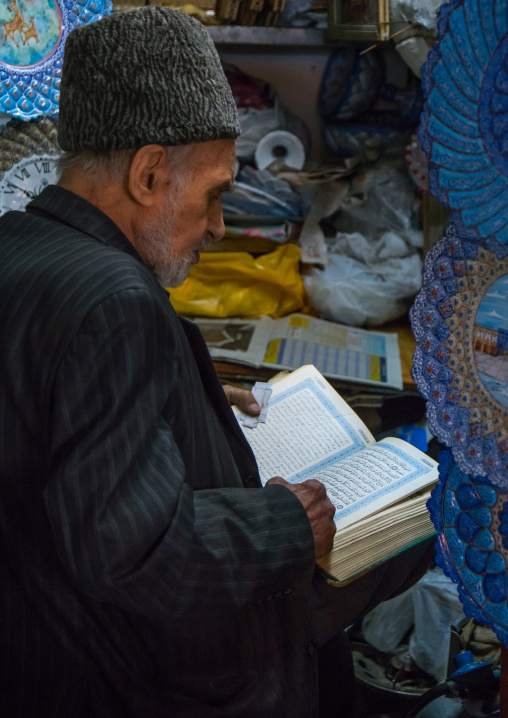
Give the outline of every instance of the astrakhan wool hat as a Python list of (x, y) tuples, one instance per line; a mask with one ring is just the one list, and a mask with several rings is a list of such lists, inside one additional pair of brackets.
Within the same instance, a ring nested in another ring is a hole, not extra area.
[(66, 40), (62, 73), (58, 129), (58, 142), (64, 151), (135, 149), (147, 144), (178, 145), (238, 137), (240, 130), (235, 103), (213, 42), (205, 28), (197, 21), (180, 11), (160, 6), (147, 6), (115, 13), (98, 21), (73, 30)]

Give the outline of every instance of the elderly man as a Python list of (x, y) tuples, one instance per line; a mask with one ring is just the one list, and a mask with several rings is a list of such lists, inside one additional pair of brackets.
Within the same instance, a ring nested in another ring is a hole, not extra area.
[[(318, 481), (291, 487), (278, 477), (261, 489), (255, 460), (236, 422), (197, 328), (175, 316), (164, 288), (182, 283), (201, 249), (224, 234), (220, 196), (233, 184), (234, 138), (240, 133), (234, 102), (209, 36), (199, 24), (178, 11), (152, 6), (121, 13), (73, 31), (67, 40), (62, 80), (59, 140), (64, 151), (61, 179), (32, 202), (25, 213), (11, 212), (1, 218), (0, 319), (1, 368), (0, 455), (0, 715), (27, 718), (214, 718), (352, 716), (355, 711), (339, 689), (353, 679), (341, 631), (360, 613), (413, 582), (425, 568), (428, 546), (421, 547), (337, 591), (315, 569), (315, 558), (329, 550), (333, 537), (333, 509)], [(254, 398), (246, 391), (237, 396), (247, 408)]]

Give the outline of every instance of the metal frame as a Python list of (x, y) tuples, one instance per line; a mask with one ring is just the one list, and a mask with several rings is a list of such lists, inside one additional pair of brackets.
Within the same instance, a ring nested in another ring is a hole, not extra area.
[(388, 39), (390, 35), (389, 0), (377, 0), (378, 6), (376, 16), (370, 23), (353, 23), (343, 22), (342, 4), (342, 0), (329, 0), (328, 19), (328, 38), (333, 39), (372, 42), (384, 41)]

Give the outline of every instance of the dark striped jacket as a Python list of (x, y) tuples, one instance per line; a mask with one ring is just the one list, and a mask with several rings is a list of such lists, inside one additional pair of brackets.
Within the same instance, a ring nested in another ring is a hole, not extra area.
[(283, 487), (260, 488), (254, 458), (230, 411), (204, 344), (193, 325), (178, 320), (164, 292), (117, 226), (95, 207), (70, 192), (54, 186), (46, 189), (24, 212), (11, 212), (0, 218), (0, 438), (0, 716), (110, 718), (290, 716), (310, 718), (316, 712), (316, 658), (312, 643), (318, 632), (310, 617), (313, 573), (313, 544), (310, 526), (298, 500)]

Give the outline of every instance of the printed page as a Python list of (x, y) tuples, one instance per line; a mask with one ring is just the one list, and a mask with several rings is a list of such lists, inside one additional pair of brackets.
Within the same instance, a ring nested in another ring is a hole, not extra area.
[(317, 561), (338, 583), (348, 582), (353, 576), (366, 570), (404, 548), (408, 548), (415, 543), (436, 533), (426, 506), (431, 494), (431, 486), (354, 524), (337, 530), (334, 538), (333, 551)]
[(386, 438), (374, 445), (319, 470), (313, 476), (325, 485), (329, 497), (336, 509), (335, 520), (338, 530), (347, 527), (363, 518), (372, 514), (437, 481), (438, 477), (438, 463), (408, 443), (396, 438)]
[(234, 319), (227, 318), (219, 319), (196, 317), (187, 317), (198, 325), (209, 350), (211, 357), (215, 359), (231, 360), (237, 363), (260, 367), (271, 339), (271, 333), (274, 320), (268, 317), (263, 317), (248, 319)]
[(378, 332), (350, 327), (300, 314), (293, 314), (276, 320), (266, 317), (246, 319), (227, 319), (189, 318), (199, 326), (209, 349), (212, 358), (227, 360), (251, 366), (293, 370), (311, 363), (325, 376), (355, 382), (399, 388), (403, 387), (398, 338), (396, 334)]
[(431, 490), (436, 484), (432, 484), (425, 489), (383, 509), (378, 512), (344, 528), (338, 528), (334, 538), (334, 549), (359, 540), (372, 540), (372, 536), (382, 530), (392, 530), (396, 524), (413, 519), (424, 514), (430, 521), (430, 517), (426, 508), (426, 504), (431, 494)]
[(241, 427), (255, 454), (263, 483), (273, 476), (281, 476), (294, 484), (313, 477), (365, 447), (374, 443), (374, 439), (362, 421), (313, 366), (305, 366), (274, 383), (265, 423), (259, 423), (255, 428)]
[(381, 530), (376, 536), (379, 540), (372, 542), (359, 542), (358, 545), (339, 547), (330, 554), (318, 561), (321, 567), (332, 577), (332, 584), (343, 585), (403, 550), (407, 549), (425, 539), (435, 536), (435, 530), (427, 512), (423, 512), (418, 518), (402, 524), (397, 531), (389, 530)]
[(300, 314), (294, 314), (274, 321), (270, 329), (272, 337), (267, 347), (262, 364), (265, 367), (292, 369), (311, 363), (326, 377), (394, 387), (399, 389), (403, 387), (398, 338), (396, 334), (378, 332), (350, 327)]

